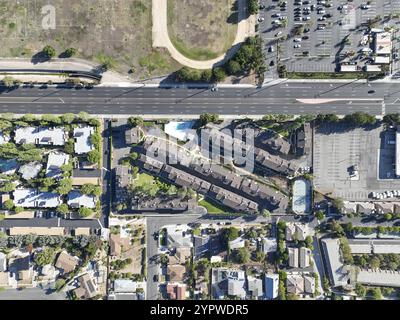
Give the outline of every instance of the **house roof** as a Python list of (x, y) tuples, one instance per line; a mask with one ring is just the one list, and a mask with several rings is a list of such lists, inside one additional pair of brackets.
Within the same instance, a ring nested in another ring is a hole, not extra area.
[(93, 280), (90, 275), (86, 273), (78, 278), (78, 279), (80, 286), (78, 289), (75, 289), (75, 293), (80, 297), (84, 297), (88, 299), (95, 297), (97, 293), (97, 290), (93, 281)]
[(67, 252), (63, 251), (62, 251), (57, 258), (55, 265), (58, 268), (63, 270), (65, 274), (66, 273), (69, 273), (75, 270), (75, 269), (78, 264), (78, 262), (76, 258), (68, 254)]
[(74, 148), (76, 154), (84, 154), (89, 152), (93, 150), (94, 148), (90, 138), (91, 136), (94, 132), (94, 128), (91, 126), (78, 126), (80, 127), (75, 128), (73, 133), (75, 141)]
[(168, 283), (167, 286), (167, 292), (169, 299), (174, 300), (184, 300), (186, 295), (186, 284), (176, 284)]
[(129, 238), (125, 237), (123, 238), (118, 234), (111, 234), (110, 237), (110, 255), (112, 256), (116, 256), (121, 254), (123, 249), (127, 250), (130, 246), (130, 242)]
[(135, 128), (131, 128), (125, 131), (125, 138), (126, 144), (136, 144), (140, 142), (140, 131), (138, 127), (133, 127)]
[(169, 264), (176, 264), (185, 263), (188, 258), (190, 258), (191, 254), (191, 248), (189, 247), (180, 247), (176, 248), (175, 256), (169, 256)]
[(254, 277), (248, 276), (247, 281), (248, 279), (248, 289), (253, 297), (258, 297), (263, 296), (263, 283), (262, 279), (259, 279)]
[(15, 130), (15, 140), (17, 144), (31, 144), (54, 145), (61, 146), (65, 144), (67, 138), (67, 134), (64, 127), (20, 127)]
[(300, 294), (304, 292), (304, 280), (302, 276), (300, 275), (288, 275), (286, 280), (287, 292), (289, 293), (296, 294)]
[(62, 152), (53, 151), (55, 152), (49, 152), (48, 159), (46, 169), (46, 176), (49, 177), (57, 177), (61, 176), (62, 172), (61, 167), (64, 165), (68, 164), (69, 159), (69, 155)]
[(96, 196), (94, 195), (88, 195), (82, 194), (80, 191), (74, 190), (68, 193), (68, 200), (67, 202), (70, 207), (77, 208), (82, 207), (91, 208), (95, 208), (96, 206)]
[(48, 192), (40, 192), (35, 189), (17, 189), (13, 192), (14, 198), (14, 205), (17, 206), (29, 208), (54, 208), (62, 203), (60, 195), (54, 193)]
[(132, 280), (124, 279), (118, 279), (114, 280), (114, 292), (117, 293), (131, 293), (136, 292), (137, 288), (137, 282)]

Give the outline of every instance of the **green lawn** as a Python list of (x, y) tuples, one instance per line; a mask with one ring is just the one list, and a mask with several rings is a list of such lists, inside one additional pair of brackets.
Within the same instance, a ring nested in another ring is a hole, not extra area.
[(224, 206), (217, 203), (211, 202), (205, 199), (204, 199), (199, 202), (199, 205), (204, 207), (207, 209), (208, 213), (212, 214), (227, 213), (231, 211), (230, 209)]

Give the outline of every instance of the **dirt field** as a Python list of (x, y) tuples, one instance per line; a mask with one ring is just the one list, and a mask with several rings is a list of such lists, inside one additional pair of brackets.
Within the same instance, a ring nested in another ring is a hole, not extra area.
[(168, 0), (168, 29), (171, 40), (176, 48), (188, 58), (196, 60), (206, 60), (215, 58), (224, 53), (230, 48), (235, 38), (237, 30), (237, 14), (234, 8), (235, 0)]
[[(151, 0), (42, 0), (0, 0), (0, 35), (2, 42), (0, 53), (0, 57), (22, 57), (29, 58), (38, 53), (46, 45), (51, 45), (56, 49), (58, 55), (71, 46), (79, 51), (76, 56), (98, 62), (106, 59), (111, 60), (116, 70), (123, 72), (134, 71), (132, 76), (136, 78), (145, 78), (150, 76), (163, 75), (177, 69), (178, 65), (168, 55), (161, 51), (152, 50), (151, 19)], [(55, 8), (56, 26), (55, 30), (43, 30), (42, 21), (48, 12), (42, 13), (42, 7), (46, 5), (51, 5)]]

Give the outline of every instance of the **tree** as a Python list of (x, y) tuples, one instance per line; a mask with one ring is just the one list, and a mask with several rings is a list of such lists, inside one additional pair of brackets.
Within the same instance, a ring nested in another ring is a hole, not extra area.
[(311, 236), (309, 234), (305, 239), (305, 243), (307, 247), (308, 248), (313, 249), (313, 240)]
[(64, 150), (65, 152), (69, 154), (73, 154), (74, 152), (74, 143), (75, 143), (73, 138), (71, 138), (65, 143)]
[(387, 221), (392, 220), (393, 219), (393, 215), (390, 213), (386, 213), (384, 216)]
[(87, 217), (93, 214), (95, 212), (89, 208), (84, 207), (80, 207), (78, 210), (78, 214), (82, 217)]
[(54, 249), (48, 247), (43, 250), (35, 254), (34, 260), (37, 265), (42, 266), (49, 264), (53, 264), (51, 263), (53, 262), (55, 257), (55, 253)]
[(347, 238), (343, 237), (339, 239), (340, 243), (340, 246), (341, 254), (344, 264), (346, 264), (350, 265), (354, 263), (352, 253), (351, 255), (351, 251)]
[(400, 123), (400, 114), (398, 113), (394, 113), (396, 114), (386, 114), (383, 118), (383, 122), (390, 125), (395, 125)]
[(100, 154), (98, 150), (93, 150), (88, 153), (88, 161), (91, 163), (96, 163), (100, 161)]
[(358, 126), (372, 125), (376, 123), (376, 117), (372, 115), (366, 113), (360, 112), (354, 112), (356, 113), (346, 115), (344, 118), (344, 122), (345, 121), (351, 124), (351, 125)]
[(48, 45), (46, 46), (42, 49), (42, 53), (48, 58), (50, 59), (54, 57), (55, 57), (56, 53), (56, 51), (52, 46)]
[(325, 217), (325, 215), (323, 211), (317, 211), (315, 214), (316, 218), (320, 221), (322, 221)]
[(69, 57), (67, 58), (74, 56), (77, 52), (77, 50), (76, 49), (71, 47), (71, 48), (66, 49), (64, 53), (65, 57)]
[(248, 11), (250, 15), (253, 15), (258, 13), (259, 11), (259, 4), (258, 0), (248, 0)]
[(213, 77), (216, 82), (220, 82), (224, 80), (225, 80), (226, 76), (227, 76), (223, 68), (219, 67), (213, 69)]
[(72, 179), (68, 178), (63, 178), (58, 184), (57, 189), (56, 187), (56, 192), (60, 194), (61, 195), (65, 195), (69, 193), (72, 189)]
[(358, 283), (356, 283), (355, 291), (357, 295), (358, 296), (362, 298), (364, 298), (366, 296), (367, 290), (362, 284)]
[(382, 300), (382, 293), (380, 288), (371, 288), (369, 291), (370, 295), (371, 295), (373, 300)]
[(239, 248), (234, 250), (232, 255), (233, 255), (234, 260), (238, 263), (243, 264), (248, 263), (250, 258), (250, 254), (247, 248), (243, 247), (244, 248)]
[(80, 120), (85, 122), (88, 121), (89, 117), (89, 114), (86, 112), (82, 111), (78, 113), (77, 118), (80, 119)]
[(81, 193), (82, 193), (86, 195), (92, 194), (94, 189), (96, 186), (96, 185), (89, 183), (82, 185), (81, 190), (80, 189)]
[(269, 218), (270, 216), (270, 211), (266, 209), (263, 209), (262, 212), (262, 216), (265, 218)]
[(7, 200), (3, 203), (3, 207), (7, 209), (7, 210), (11, 210), (15, 207), (14, 206), (13, 200), (9, 199)]
[(62, 279), (58, 279), (55, 283), (54, 289), (58, 292), (59, 291), (65, 286), (66, 282), (66, 280)]
[(63, 203), (64, 204), (60, 204), (57, 208), (56, 211), (59, 213), (63, 214), (67, 214), (69, 211), (68, 205)]
[(230, 60), (227, 65), (227, 70), (228, 74), (234, 75), (240, 73), (242, 69), (240, 63), (234, 60)]
[(205, 82), (210, 82), (212, 79), (213, 74), (211, 69), (207, 69), (203, 71), (201, 75), (201, 80)]
[(220, 117), (216, 114), (204, 113), (200, 115), (200, 122), (202, 126), (203, 126), (209, 123), (214, 123), (218, 122), (219, 118)]
[(67, 113), (61, 116), (62, 122), (69, 124), (73, 122), (75, 119), (75, 115), (72, 113)]
[(255, 255), (255, 261), (260, 262), (266, 261), (265, 260), (266, 256), (264, 252), (260, 251), (257, 251)]
[(131, 127), (135, 127), (143, 125), (144, 121), (143, 118), (135, 116), (136, 117), (129, 117), (128, 119), (128, 123)]
[(370, 265), (371, 269), (375, 270), (378, 269), (379, 269), (381, 262), (379, 258), (375, 256), (370, 260)]
[(221, 233), (221, 238), (224, 244), (225, 243), (227, 245), (229, 241), (232, 241), (238, 238), (239, 236), (239, 232), (237, 228), (233, 227), (228, 227), (230, 228), (225, 228)]
[(5, 76), (2, 81), (2, 82), (5, 87), (10, 88), (14, 87), (15, 83), (16, 80), (13, 78), (9, 76)]

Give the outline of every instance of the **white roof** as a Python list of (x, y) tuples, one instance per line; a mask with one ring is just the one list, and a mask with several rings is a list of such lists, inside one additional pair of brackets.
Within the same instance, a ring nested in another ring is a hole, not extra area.
[(381, 71), (381, 66), (379, 65), (370, 64), (366, 65), (366, 71), (371, 72), (377, 72)]
[(74, 136), (75, 142), (74, 146), (75, 150), (75, 153), (80, 154), (88, 153), (94, 149), (94, 147), (90, 139), (91, 136), (94, 132), (94, 128), (90, 126), (81, 126), (79, 127), (74, 129)]
[(390, 62), (390, 57), (388, 56), (375, 56), (374, 58), (374, 62), (378, 64), (389, 64)]
[(68, 164), (69, 159), (69, 155), (61, 152), (50, 152), (48, 156), (48, 160), (46, 170), (46, 176), (49, 177), (56, 177), (61, 175), (62, 173), (61, 166)]
[(0, 144), (3, 144), (9, 142), (10, 138), (9, 136), (3, 134), (3, 132), (0, 132)]
[(96, 204), (96, 200), (95, 202), (96, 197), (93, 195), (87, 195), (83, 194), (79, 191), (74, 190), (74, 191), (69, 192), (68, 196), (68, 200), (67, 202), (70, 207), (80, 207), (95, 208)]
[(138, 285), (138, 284), (136, 281), (124, 279), (116, 279), (114, 282), (114, 292), (117, 293), (131, 293), (136, 292)]
[(357, 66), (355, 65), (341, 65), (340, 68), (341, 71), (344, 72), (356, 72), (357, 70)]
[(234, 249), (243, 248), (245, 246), (245, 242), (243, 238), (241, 237), (236, 238), (235, 240), (229, 241), (229, 245), (230, 249)]
[(65, 144), (67, 136), (66, 137), (66, 132), (64, 127), (20, 127), (15, 130), (15, 140), (17, 144), (31, 144), (54, 145), (61, 146)]
[(62, 203), (60, 195), (54, 193), (48, 192), (39, 192), (35, 189), (16, 189), (13, 194), (14, 196), (14, 205), (17, 206), (29, 208), (52, 208), (56, 207)]
[(349, 278), (348, 271), (344, 267), (343, 263), (341, 262), (339, 250), (339, 239), (322, 239), (321, 241), (323, 246), (324, 252), (327, 262), (328, 271), (332, 282), (333, 282), (333, 287), (342, 286), (346, 286)]
[(400, 287), (400, 272), (395, 271), (383, 270), (375, 270), (377, 271), (369, 270), (360, 270), (357, 276), (357, 281), (362, 284), (381, 286)]
[(375, 53), (379, 55), (382, 54), (391, 54), (392, 43), (391, 38), (391, 33), (387, 32), (383, 32), (379, 33), (375, 33)]
[(264, 253), (273, 252), (275, 252), (277, 249), (277, 242), (276, 238), (270, 237), (263, 237), (261, 241), (262, 248)]

